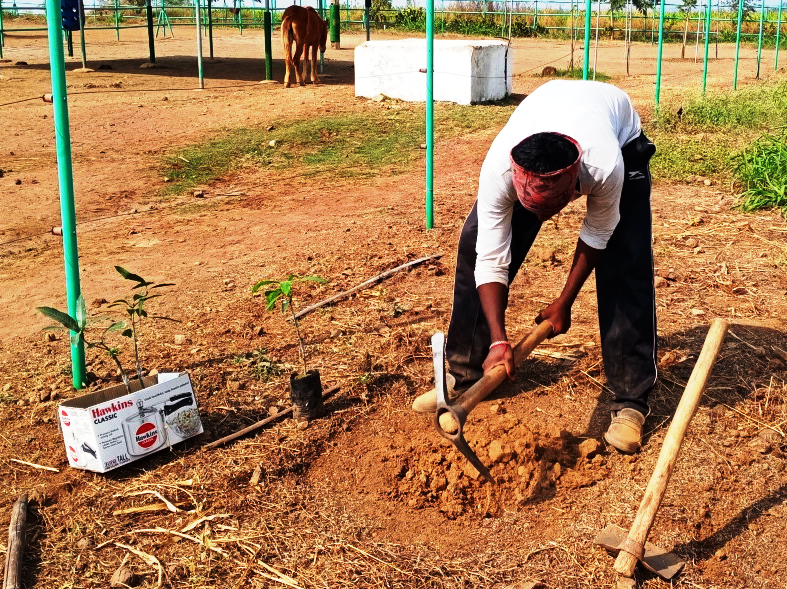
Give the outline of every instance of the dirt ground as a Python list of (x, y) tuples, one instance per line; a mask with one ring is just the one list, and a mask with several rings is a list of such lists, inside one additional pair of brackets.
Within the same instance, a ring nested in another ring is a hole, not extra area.
[[(156, 42), (156, 68), (140, 68), (148, 56), (144, 30), (87, 32), (88, 73), (77, 73), (79, 59), (66, 59), (82, 288), (92, 313), (107, 312), (107, 302), (128, 294), (113, 266), (118, 264), (153, 280), (176, 283), (152, 308), (180, 322), (148, 324), (143, 330), (144, 366), (160, 371), (187, 370), (192, 375), (206, 432), (198, 438), (103, 476), (69, 468), (54, 410), (61, 399), (73, 397), (67, 337), (49, 338), (36, 305), (65, 306), (62, 242), (50, 230), (60, 224), (52, 109), (39, 98), (50, 90), (46, 33), (7, 33), (0, 73), (0, 201), (9, 215), (0, 220), (0, 371), (1, 526), (8, 526), (12, 504), (24, 492), (31, 497), (25, 570), (26, 587), (106, 587), (115, 569), (129, 567), (142, 587), (159, 586), (157, 568), (129, 548), (157, 557), (169, 587), (525, 587), (533, 580), (554, 588), (614, 586), (613, 558), (592, 541), (606, 524), (631, 525), (674, 411), (713, 318), (760, 321), (764, 326), (732, 325), (649, 537), (688, 563), (671, 587), (787, 587), (786, 497), (787, 343), (780, 319), (787, 310), (787, 225), (777, 213), (742, 214), (732, 208), (731, 188), (702, 180), (680, 185), (654, 181), (653, 204), (661, 370), (641, 454), (624, 457), (602, 443), (609, 418), (595, 314), (595, 288), (590, 280), (575, 306), (572, 331), (541, 346), (516, 377), (471, 413), (465, 434), (499, 481), (493, 489), (409, 405), (432, 384), (430, 336), (448, 326), (456, 238), (472, 203), (481, 162), (497, 128), (436, 145), (435, 229), (424, 230), (423, 161), (399, 177), (314, 184), (296, 174), (243, 173), (204, 187), (204, 195), (163, 200), (159, 156), (232, 127), (281, 125), (301, 117), (391, 107), (391, 102), (354, 97), (352, 49), (363, 37), (343, 34), (341, 50), (328, 49), (322, 85), (289, 89), (265, 83), (260, 32), (215, 31), (215, 57), (205, 62), (206, 89), (197, 91), (195, 43), (188, 28)], [(339, 386), (325, 417), (302, 429), (289, 418), (225, 447), (208, 451), (203, 446), (289, 405), (286, 374), (260, 378), (272, 365), (295, 370), (298, 354), (289, 325), (249, 296), (251, 283), (292, 273), (323, 275), (330, 283), (305, 290), (302, 305), (322, 300), (408, 261), (440, 254), (302, 319), (311, 365), (320, 370), (324, 387)], [(512, 289), (509, 330), (519, 336), (562, 287), (583, 213), (577, 205), (546, 226)], [(597, 68), (631, 94), (647, 126), (653, 109), (656, 46), (634, 45), (628, 76), (622, 44), (606, 42), (599, 47)], [(570, 50), (566, 41), (514, 41), (514, 94), (520, 99), (545, 80), (537, 75), (547, 65), (566, 67)], [(672, 100), (700, 87), (702, 63), (679, 59), (680, 46), (667, 46), (661, 98)], [(731, 87), (734, 47), (720, 46), (709, 67), (711, 89)], [(90, 351), (87, 365), (97, 389), (118, 380), (110, 360)], [(738, 84), (756, 84), (754, 50), (743, 50)], [(649, 573), (637, 572), (641, 587), (666, 586)], [(274, 78), (284, 78), (280, 50), (274, 42)], [(137, 491), (156, 491), (176, 504), (170, 513), (158, 497)], [(148, 505), (153, 511), (121, 514), (118, 510)], [(773, 55), (765, 50), (763, 71), (773, 71)], [(42, 471), (13, 459), (57, 469)]]

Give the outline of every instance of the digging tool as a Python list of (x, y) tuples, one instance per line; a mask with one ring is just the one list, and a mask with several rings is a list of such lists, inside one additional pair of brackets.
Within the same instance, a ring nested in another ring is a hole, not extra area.
[(633, 523), (627, 535), (624, 531), (616, 532), (617, 526), (607, 526), (595, 541), (618, 553), (613, 569), (619, 574), (618, 589), (632, 586), (632, 578), (637, 562), (641, 561), (646, 568), (668, 580), (680, 570), (684, 563), (676, 557), (645, 542), (655, 518), (677, 459), (681, 445), (691, 420), (699, 404), (712, 368), (728, 330), (728, 322), (717, 318), (712, 321), (708, 334), (664, 440), (656, 466), (649, 482)]
[[(437, 398), (437, 408), (434, 419), (435, 427), (442, 436), (452, 442), (457, 449), (465, 456), (484, 478), (492, 484), (496, 484), (490, 472), (469, 446), (463, 436), (463, 428), (469, 413), (497, 387), (507, 376), (505, 366), (500, 365), (493, 368), (468, 390), (452, 403), (449, 401), (446, 385), (444, 353), (445, 339), (444, 333), (435, 333), (432, 338), (432, 345), (435, 374), (435, 387)], [(516, 366), (529, 355), (535, 347), (552, 333), (554, 327), (547, 321), (543, 321), (514, 347), (513, 352)]]

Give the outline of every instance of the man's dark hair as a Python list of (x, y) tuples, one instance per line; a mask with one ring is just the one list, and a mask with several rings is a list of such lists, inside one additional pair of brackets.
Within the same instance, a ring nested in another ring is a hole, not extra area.
[(568, 167), (577, 160), (579, 153), (575, 145), (563, 136), (556, 133), (542, 132), (529, 136), (514, 147), (511, 153), (513, 160), (526, 171), (541, 174), (557, 171)]

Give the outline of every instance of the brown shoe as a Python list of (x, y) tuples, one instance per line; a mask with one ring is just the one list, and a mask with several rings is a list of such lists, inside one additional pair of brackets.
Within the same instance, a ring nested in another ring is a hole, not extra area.
[(607, 442), (621, 452), (629, 454), (636, 453), (641, 447), (641, 443), (642, 427), (645, 420), (645, 416), (637, 410), (629, 408), (625, 408), (616, 412), (612, 412), (612, 421), (604, 437)]
[[(436, 388), (432, 388), (431, 390), (417, 397), (414, 401), (412, 407), (415, 412), (424, 413), (434, 413), (437, 409), (437, 399)], [(455, 377), (448, 372), (446, 375), (446, 384), (449, 400), (453, 401), (465, 391), (458, 392), (454, 390), (455, 382)]]

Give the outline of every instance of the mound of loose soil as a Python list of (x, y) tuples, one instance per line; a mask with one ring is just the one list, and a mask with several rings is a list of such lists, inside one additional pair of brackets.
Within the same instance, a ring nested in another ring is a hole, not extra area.
[(599, 452), (600, 444), (594, 439), (581, 440), (565, 430), (541, 431), (536, 427), (531, 428), (524, 424), (512, 413), (502, 412), (499, 405), (492, 405), (493, 417), (471, 415), (466, 440), (477, 456), (489, 469), (498, 485), (491, 486), (464, 456), (450, 444), (430, 445), (410, 444), (406, 447), (390, 450), (393, 461), (391, 497), (404, 502), (410, 507), (435, 506), (449, 518), (453, 519), (466, 514), (498, 515), (505, 509), (515, 509), (549, 491), (586, 487), (603, 478), (608, 472), (606, 460)]

